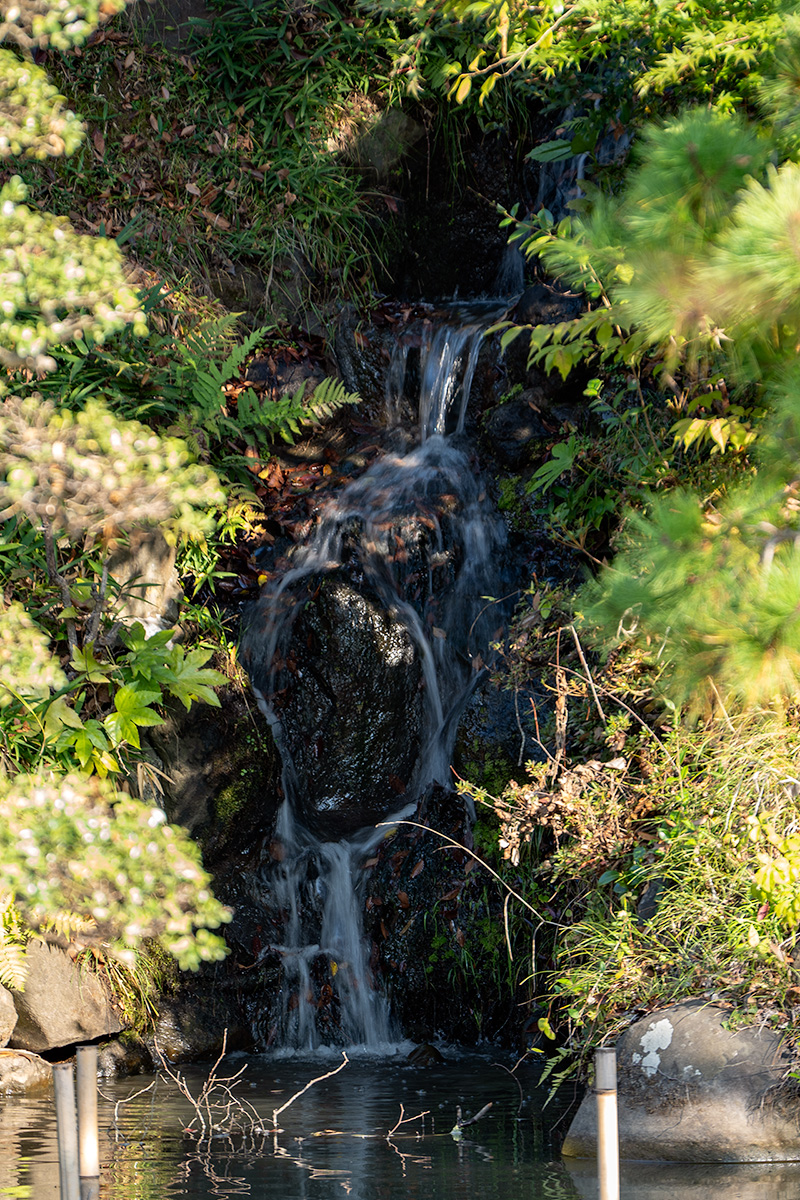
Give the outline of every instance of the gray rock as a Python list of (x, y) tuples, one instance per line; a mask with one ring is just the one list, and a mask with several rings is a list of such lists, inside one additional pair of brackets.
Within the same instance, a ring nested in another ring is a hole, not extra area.
[[(793, 1063), (778, 1036), (770, 1030), (744, 1028), (734, 1032), (722, 1026), (730, 1011), (695, 999), (652, 1013), (626, 1030), (618, 1044), (620, 1154), (627, 1159), (692, 1162), (745, 1162), (800, 1161), (800, 1100), (781, 1084)], [(568, 1157), (587, 1157), (596, 1154), (596, 1101), (592, 1094), (586, 1096), (569, 1130), (562, 1152)]]
[(52, 1081), (52, 1065), (37, 1055), (18, 1050), (1, 1049), (0, 1054), (0, 1094), (23, 1093), (49, 1086)]
[(17, 1015), (12, 994), (0, 984), (0, 1047), (6, 1046), (17, 1022)]
[(150, 633), (169, 627), (177, 620), (178, 604), (182, 591), (175, 566), (176, 551), (174, 546), (170, 546), (158, 529), (139, 529), (131, 532), (127, 545), (119, 549), (112, 557), (109, 563), (110, 573), (119, 586), (124, 589), (122, 602), (115, 610), (115, 615), (127, 625), (139, 620)]
[(18, 1020), (9, 1042), (10, 1048), (40, 1052), (117, 1033), (122, 1027), (111, 1005), (109, 996), (99, 977), (87, 969), (80, 969), (64, 950), (34, 939), (27, 945), (26, 958), (28, 971), (24, 992), (12, 992)]

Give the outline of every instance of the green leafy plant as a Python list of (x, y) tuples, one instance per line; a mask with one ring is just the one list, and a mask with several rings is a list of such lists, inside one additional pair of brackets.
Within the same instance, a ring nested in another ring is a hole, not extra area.
[(114, 791), (105, 781), (83, 777), (21, 774), (0, 781), (0, 885), (13, 900), (28, 929), (46, 931), (61, 914), (80, 914), (93, 925), (82, 931), (82, 939), (111, 944), (112, 952), (132, 964), (135, 960), (131, 951), (147, 937), (158, 937), (183, 968), (196, 968), (202, 960), (217, 960), (227, 952), (221, 939), (209, 931), (230, 918), (230, 911), (212, 897), (208, 876), (200, 864), (200, 851), (183, 830), (165, 823), (164, 813)]

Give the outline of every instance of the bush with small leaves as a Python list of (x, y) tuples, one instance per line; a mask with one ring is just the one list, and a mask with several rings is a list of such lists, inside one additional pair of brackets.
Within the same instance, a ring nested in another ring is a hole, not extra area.
[(73, 112), (63, 107), (65, 100), (50, 82), (42, 68), (28, 62), (22, 63), (10, 54), (0, 52), (0, 158), (23, 155), (40, 159), (74, 153), (84, 136), (84, 125)]
[(20, 603), (14, 602), (0, 612), (0, 710), (18, 696), (25, 699), (38, 700), (48, 698), (51, 690), (57, 690), (66, 685), (66, 678), (57, 661), (51, 654), (47, 635), (38, 627)]
[(24, 202), (28, 191), (19, 177), (14, 175), (0, 191), (0, 364), (13, 368), (23, 366), (40, 371), (54, 368), (48, 349), (75, 339), (90, 331), (97, 342), (132, 323), (137, 333), (147, 332), (136, 292), (124, 280), (120, 251), (114, 241), (76, 234), (66, 219), (31, 209)]
[(126, 0), (79, 0), (68, 3), (64, 0), (54, 3), (50, 0), (10, 0), (0, 0), (0, 41), (9, 40), (27, 50), (48, 46), (63, 51), (82, 44), (102, 20), (122, 11)]
[(33, 930), (44, 930), (58, 923), (59, 914), (84, 917), (94, 926), (81, 934), (83, 942), (109, 943), (112, 954), (133, 964), (132, 950), (146, 938), (158, 937), (183, 969), (196, 969), (200, 962), (220, 960), (226, 952), (223, 940), (209, 931), (230, 919), (230, 911), (212, 896), (209, 877), (200, 864), (200, 850), (184, 830), (166, 823), (164, 812), (116, 792), (107, 782), (98, 779), (21, 774), (10, 780), (0, 777), (0, 892), (12, 893), (18, 909)]
[(117, 420), (100, 400), (90, 400), (83, 411), (56, 411), (51, 404), (31, 399), (8, 398), (0, 411), (0, 469), (6, 476), (0, 484), (0, 503), (6, 507), (2, 517), (21, 512), (35, 525), (42, 521), (57, 534), (75, 538), (89, 533), (110, 537), (137, 524), (169, 523), (173, 529), (190, 534), (200, 534), (209, 521), (205, 511), (225, 502), (216, 476), (207, 468), (193, 461), (186, 444), (177, 438), (163, 438), (139, 422)]

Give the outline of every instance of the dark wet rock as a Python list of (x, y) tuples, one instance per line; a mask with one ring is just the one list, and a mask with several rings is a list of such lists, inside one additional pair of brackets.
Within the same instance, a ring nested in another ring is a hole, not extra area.
[(545, 722), (552, 708), (552, 699), (543, 687), (536, 688), (522, 684), (517, 688), (497, 686), (488, 676), (471, 697), (461, 721), (454, 754), (454, 767), (457, 774), (486, 786), (494, 794), (498, 794), (511, 778), (524, 779), (523, 763), (540, 759), (543, 753), (537, 741), (537, 730), (532, 701), (536, 704), (540, 725)]
[(173, 706), (165, 724), (149, 730), (148, 743), (158, 760), (153, 764), (165, 774), (157, 776), (163, 792), (159, 799), (172, 822), (183, 825), (196, 835), (202, 830), (208, 847), (213, 844), (216, 854), (243, 832), (242, 823), (246, 818), (250, 840), (269, 827), (277, 800), (277, 758), (271, 736), (260, 719), (254, 720), (252, 710), (240, 688), (232, 687), (220, 692), (220, 709), (196, 702), (188, 713), (180, 706)]
[(518, 470), (529, 463), (537, 444), (551, 435), (541, 415), (541, 408), (537, 402), (544, 398), (540, 389), (531, 389), (518, 397), (498, 406), (489, 413), (484, 423), (484, 441), (489, 451), (500, 464), (512, 470)]
[(490, 131), (470, 130), (458, 144), (419, 142), (404, 159), (404, 176), (396, 180), (396, 193), (403, 202), (399, 216), (395, 220), (397, 250), (389, 255), (388, 267), (392, 290), (403, 297), (432, 299), (494, 294), (506, 243), (506, 232), (499, 228), (496, 204), (509, 208), (519, 199), (519, 164), (515, 146), (504, 132), (496, 128)]
[(154, 1068), (153, 1058), (142, 1039), (136, 1035), (129, 1033), (102, 1045), (98, 1049), (98, 1074), (105, 1078), (123, 1078), (150, 1071)]
[(224, 1041), (226, 1052), (252, 1048), (250, 1033), (235, 1001), (225, 989), (212, 987), (206, 978), (200, 987), (187, 986), (185, 994), (161, 1002), (154, 1028), (145, 1034), (144, 1041), (154, 1064), (158, 1064), (162, 1056), (169, 1063), (191, 1062), (216, 1057), (222, 1050)]
[(550, 284), (539, 281), (526, 288), (519, 300), (513, 314), (513, 319), (519, 324), (555, 324), (577, 318), (583, 309), (584, 303), (582, 296), (576, 293), (566, 292)]
[[(786, 1076), (794, 1063), (779, 1035), (766, 1028), (744, 1028), (734, 1031), (724, 1027), (730, 1011), (695, 999), (652, 1013), (631, 1026), (617, 1043), (620, 1149), (623, 1158), (686, 1162), (800, 1161), (800, 1097)], [(586, 1157), (596, 1154), (596, 1104), (593, 1096), (586, 1096), (563, 1144), (565, 1156)]]
[(17, 1022), (17, 1014), (12, 993), (2, 985), (0, 985), (0, 1047), (6, 1046)]
[(407, 1056), (407, 1061), (414, 1065), (426, 1066), (443, 1064), (446, 1061), (440, 1051), (428, 1043), (424, 1043), (415, 1047)]
[(373, 942), (372, 965), (405, 1035), (425, 1044), (438, 1037), (470, 1045), (483, 1038), (516, 1042), (521, 1011), (512, 988), (499, 987), (496, 971), (506, 955), (503, 927), (503, 900), (493, 887), (486, 888), (487, 875), (467, 850), (472, 844), (471, 823), (461, 796), (434, 785), (411, 820), (418, 824), (399, 826), (397, 833), (382, 845), (367, 888), (365, 926)]
[(122, 1027), (102, 979), (86, 967), (81, 968), (60, 948), (35, 939), (28, 943), (25, 956), (27, 971), (24, 992), (11, 991), (18, 1019), (8, 1043), (11, 1048), (41, 1052), (118, 1033)]
[(52, 1083), (52, 1065), (36, 1054), (28, 1053), (23, 1050), (0, 1049), (0, 1094), (7, 1095), (25, 1093), (50, 1087)]
[[(345, 578), (335, 576), (312, 585), (313, 595), (305, 602), (293, 628), (291, 669), (287, 673), (285, 691), (274, 703), (284, 731), (285, 744), (298, 777), (303, 780), (303, 824), (336, 839), (376, 822), (397, 806), (412, 777), (420, 747), (423, 704), (419, 655), (404, 624), (367, 592), (362, 593)], [(253, 664), (249, 669), (256, 686), (265, 693), (270, 687), (263, 665)]]

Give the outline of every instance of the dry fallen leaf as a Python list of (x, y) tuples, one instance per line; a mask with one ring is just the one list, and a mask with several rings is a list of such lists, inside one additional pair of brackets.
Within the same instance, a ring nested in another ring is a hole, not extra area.
[(213, 227), (225, 230), (230, 230), (232, 226), (230, 222), (220, 215), (213, 212), (204, 206), (201, 210), (206, 219)]

